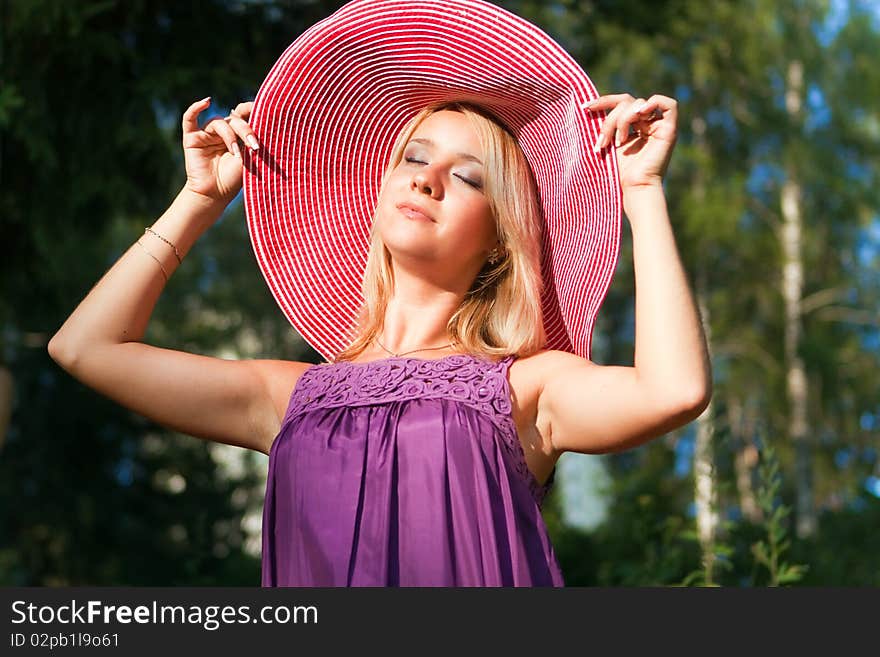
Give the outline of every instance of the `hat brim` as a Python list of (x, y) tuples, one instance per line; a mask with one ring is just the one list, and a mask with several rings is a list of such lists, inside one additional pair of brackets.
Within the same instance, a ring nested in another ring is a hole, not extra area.
[(384, 171), (396, 136), (411, 117), (427, 104), (444, 100), (468, 101), (488, 108), (516, 136), (536, 177), (544, 219), (542, 261), (545, 289), (542, 304), (548, 348), (566, 350), (589, 359), (593, 325), (616, 268), (620, 244), (621, 194), (615, 157), (594, 154), (592, 147), (599, 135), (600, 120), (581, 106), (598, 95), (587, 75), (563, 48), (536, 26), (505, 10), (480, 0), (407, 1), (354, 0), (298, 37), (275, 63), (255, 97), (250, 123), (262, 142), (259, 152), (247, 155), (243, 183), (247, 225), (258, 265), (281, 310), (305, 341), (329, 361), (350, 344), (353, 324), (363, 300), (360, 289), (367, 256), (370, 226)]

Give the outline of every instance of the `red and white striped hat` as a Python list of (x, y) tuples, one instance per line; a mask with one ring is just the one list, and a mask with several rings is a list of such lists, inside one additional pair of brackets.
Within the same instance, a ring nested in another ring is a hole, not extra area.
[(250, 122), (261, 141), (261, 149), (247, 158), (243, 184), (247, 224), (259, 267), (285, 316), (306, 341), (330, 362), (351, 343), (356, 314), (363, 301), (360, 286), (367, 259), (370, 225), (394, 139), (409, 119), (426, 105), (438, 101), (462, 100), (481, 105), (500, 118), (517, 138), (535, 175), (544, 216), (542, 261), (545, 289), (542, 301), (548, 348), (564, 350), (589, 358), (593, 325), (616, 268), (620, 242), (621, 192), (614, 153), (604, 156), (592, 152), (602, 121), (581, 106), (598, 95), (588, 76), (567, 52), (534, 24), (482, 0), (354, 0), (304, 32), (281, 55), (256, 94)]

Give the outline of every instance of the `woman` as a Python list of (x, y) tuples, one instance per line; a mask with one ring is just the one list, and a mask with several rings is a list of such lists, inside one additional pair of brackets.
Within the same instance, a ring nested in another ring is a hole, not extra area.
[[(541, 348), (540, 315), (528, 316), (542, 285), (537, 276), (539, 214), (523, 153), (493, 114), (468, 103), (430, 105), (399, 134), (377, 201), (364, 289), (382, 316), (363, 314), (355, 340), (328, 365), (264, 360), (228, 361), (154, 347), (140, 342), (163, 285), (203, 231), (215, 221), (242, 186), (242, 159), (260, 153), (260, 137), (248, 123), (254, 104), (242, 103), (228, 117), (197, 126), (209, 99), (192, 104), (182, 116), (187, 182), (170, 207), (101, 279), (49, 343), (51, 357), (82, 382), (152, 420), (186, 434), (262, 451), (271, 457), (263, 533), (263, 585), (563, 585), (562, 576), (539, 511), (558, 456), (565, 452), (604, 453), (631, 448), (695, 419), (709, 403), (711, 378), (704, 336), (677, 254), (661, 184), (676, 138), (677, 103), (664, 95), (637, 100), (626, 94), (597, 97), (584, 112), (607, 112), (595, 150), (617, 159), (624, 210), (632, 228), (637, 289), (635, 367), (602, 366), (563, 350)], [(513, 304), (517, 293), (532, 300), (494, 326), (490, 320), (492, 303)], [(508, 154), (502, 168), (493, 167), (501, 150)]]

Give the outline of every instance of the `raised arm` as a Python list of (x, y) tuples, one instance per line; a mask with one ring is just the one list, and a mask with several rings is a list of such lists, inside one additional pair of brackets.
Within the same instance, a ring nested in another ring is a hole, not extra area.
[(165, 426), (191, 435), (265, 451), (272, 431), (277, 428), (277, 397), (283, 394), (284, 380), (275, 361), (231, 361), (155, 347), (141, 342), (164, 285), (201, 234), (215, 222), (241, 187), (242, 167), (240, 139), (244, 144), (256, 138), (246, 121), (252, 104), (241, 104), (229, 118), (210, 120), (203, 130), (198, 127), (198, 114), (209, 106), (207, 98), (190, 106), (183, 115), (183, 143), (187, 174), (186, 183), (165, 213), (126, 251), (89, 292), (49, 342), (48, 348), (51, 358), (78, 380), (117, 402)]
[(615, 141), (623, 195), (624, 211), (632, 230), (636, 296), (636, 341), (633, 367), (599, 365), (564, 351), (548, 353), (538, 409), (550, 431), (549, 442), (553, 450), (589, 453), (615, 452), (634, 447), (694, 420), (708, 405), (712, 389), (712, 377), (705, 336), (677, 249), (661, 183), (676, 139), (677, 103), (664, 95), (638, 100), (628, 95), (602, 96), (587, 108), (591, 111), (609, 110), (596, 150), (600, 151)]

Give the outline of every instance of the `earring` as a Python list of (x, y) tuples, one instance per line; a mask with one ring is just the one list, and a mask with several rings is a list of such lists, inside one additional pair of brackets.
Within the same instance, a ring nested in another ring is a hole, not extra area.
[(490, 265), (495, 265), (499, 258), (498, 248), (496, 246), (489, 254), (487, 260)]

